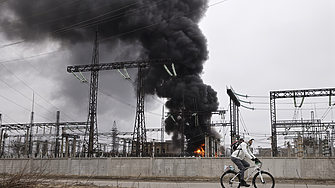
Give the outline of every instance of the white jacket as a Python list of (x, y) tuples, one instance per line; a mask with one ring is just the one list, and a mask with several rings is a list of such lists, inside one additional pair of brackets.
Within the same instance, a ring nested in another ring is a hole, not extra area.
[(244, 160), (245, 158), (246, 157), (250, 159), (256, 158), (252, 153), (249, 148), (248, 144), (244, 142), (242, 142), (232, 154), (231, 156), (237, 158), (241, 160)]

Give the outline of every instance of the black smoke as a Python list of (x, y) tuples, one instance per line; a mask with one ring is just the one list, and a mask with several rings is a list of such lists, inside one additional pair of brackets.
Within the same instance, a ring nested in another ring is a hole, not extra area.
[[(171, 77), (162, 66), (150, 67), (146, 69), (145, 81), (147, 94), (157, 95), (168, 100), (165, 104), (171, 114), (165, 120), (167, 133), (173, 134), (173, 140), (176, 146), (180, 147), (183, 132), (188, 142), (188, 151), (192, 152), (204, 142), (204, 134), (209, 131), (208, 127), (212, 111), (216, 111), (218, 107), (217, 93), (208, 85), (204, 84), (201, 78), (204, 63), (208, 59), (207, 40), (197, 25), (206, 12), (208, 0), (77, 0), (13, 0), (3, 3), (0, 9), (0, 29), (8, 40), (24, 41), (36, 44), (48, 39), (60, 42), (63, 47), (69, 47), (94, 41), (94, 33), (98, 28), (100, 43), (112, 51), (127, 46), (134, 46), (136, 52), (143, 59), (158, 59), (171, 58), (174, 62), (177, 76)], [(80, 52), (76, 51), (73, 55), (80, 56)], [(167, 66), (172, 72), (171, 65)], [(88, 64), (77, 61), (76, 63)], [(129, 53), (129, 57), (135, 56)]]

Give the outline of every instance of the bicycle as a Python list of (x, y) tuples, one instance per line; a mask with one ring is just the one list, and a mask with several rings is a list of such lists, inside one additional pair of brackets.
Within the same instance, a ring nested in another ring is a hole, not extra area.
[[(261, 170), (262, 164), (262, 162), (260, 162), (254, 166), (251, 166), (245, 170), (253, 168), (252, 172), (250, 174), (245, 180), (247, 182), (256, 171), (256, 173), (252, 179), (252, 183), (255, 188), (274, 188), (275, 184), (275, 182), (273, 176), (268, 172)], [(240, 188), (240, 184), (239, 179), (240, 171), (238, 172), (229, 169), (225, 172), (222, 175), (220, 180), (222, 188), (235, 187)]]

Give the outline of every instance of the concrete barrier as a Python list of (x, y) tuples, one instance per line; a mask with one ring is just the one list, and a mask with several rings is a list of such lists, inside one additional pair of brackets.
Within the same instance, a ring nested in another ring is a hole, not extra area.
[[(23, 171), (27, 173), (32, 172), (39, 172), (51, 175), (60, 175), (64, 176), (68, 175), (81, 176), (95, 176), (118, 177), (181, 177), (190, 177), (219, 178), (223, 174), (225, 165), (232, 165), (234, 166), (230, 158), (167, 158), (144, 158), (81, 158), (29, 159), (11, 159), (13, 158), (0, 159), (0, 173), (8, 173), (12, 174), (18, 172)], [(259, 158), (263, 163), (262, 169), (271, 173), (275, 178), (288, 179), (319, 179), (335, 180), (335, 158)], [(250, 161), (251, 165), (254, 163)]]

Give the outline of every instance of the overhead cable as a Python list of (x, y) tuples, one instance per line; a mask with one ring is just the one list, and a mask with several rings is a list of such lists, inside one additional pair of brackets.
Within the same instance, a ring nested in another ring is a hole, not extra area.
[[(24, 18), (12, 21), (7, 25), (10, 25), (16, 22), (21, 21), (26, 19), (35, 17), (46, 13), (51, 12), (55, 10), (57, 10), (68, 6), (73, 5), (77, 3), (80, 3), (81, 0), (76, 0), (78, 1), (71, 2), (67, 4), (62, 5), (57, 7), (54, 7), (51, 9), (41, 12), (25, 17)], [(6, 25), (0, 25), (0, 29), (1, 28), (5, 26), (8, 26)], [(5, 0), (5, 1), (1, 2), (0, 3), (2, 3), (9, 0)]]
[[(1, 95), (0, 96), (1, 97), (10, 102), (28, 111), (31, 111), (31, 109), (29, 109), (17, 103), (12, 100), (5, 97)], [(33, 113), (47, 120), (51, 121), (53, 121), (43, 116), (38, 113), (34, 112), (36, 113)]]
[(43, 53), (27, 57), (24, 57), (17, 59), (12, 60), (0, 61), (0, 64), (2, 64), (6, 63), (19, 61), (33, 58), (44, 56), (49, 55), (54, 53), (63, 52), (61, 51), (66, 51), (69, 49), (61, 49), (59, 50), (53, 51), (45, 53)]
[[(135, 29), (131, 31), (126, 32), (116, 35), (103, 39), (99, 40), (99, 42), (114, 38), (127, 34), (131, 33), (147, 28), (152, 27), (160, 23), (168, 21), (179, 18), (186, 15), (193, 13), (197, 11), (202, 10), (202, 8), (186, 13), (178, 17), (173, 18), (165, 20), (162, 21), (157, 23), (146, 26), (141, 28)], [(62, 49), (60, 50), (54, 51), (46, 53), (36, 55), (32, 56), (26, 57), (19, 59), (4, 61), (0, 62), (0, 64), (5, 63), (17, 61), (24, 59), (34, 58), (37, 57), (47, 55), (58, 52), (67, 50), (69, 49)], [(219, 2), (208, 6), (209, 9), (211, 7), (227, 1), (229, 0), (224, 0)], [(259, 97), (257, 96), (251, 96), (254, 97)], [(267, 98), (269, 98), (268, 96)]]
[[(2, 67), (3, 67), (9, 72), (17, 79), (22, 83), (28, 88), (35, 93), (41, 98), (49, 104), (59, 111), (60, 111), (59, 109), (52, 104), (37, 92), (22, 80), (11, 71), (5, 66), (2, 64), (0, 64)], [(65, 114), (64, 115), (73, 120), (72, 118), (71, 118)]]
[[(57, 86), (67, 93), (74, 98), (74, 99), (78, 101), (82, 104), (86, 105), (87, 104), (81, 101), (76, 97), (75, 97), (68, 92), (68, 91), (58, 84), (53, 81), (49, 78), (44, 73), (40, 71), (29, 62), (30, 61), (25, 60), (28, 64), (29, 65), (36, 71), (41, 75), (45, 77), (47, 79), (53, 84)], [(12, 52), (18, 56), (20, 55), (18, 54), (11, 48), (9, 48)], [(86, 80), (82, 74), (83, 73), (79, 72), (83, 79)]]

